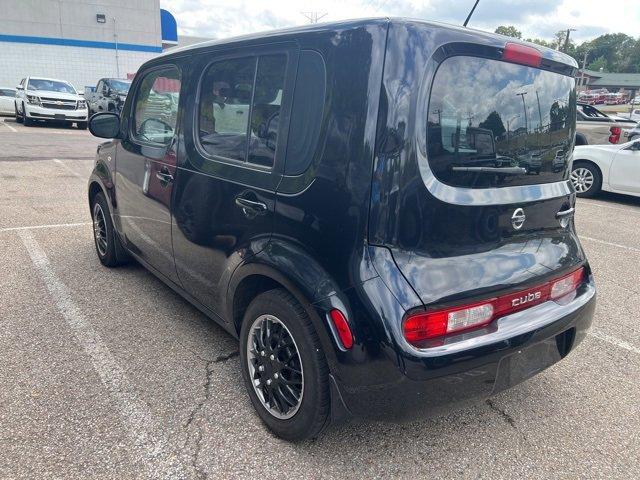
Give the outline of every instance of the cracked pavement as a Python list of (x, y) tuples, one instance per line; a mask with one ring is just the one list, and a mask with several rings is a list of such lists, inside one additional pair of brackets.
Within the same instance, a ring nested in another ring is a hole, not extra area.
[(14, 133), (0, 123), (0, 246), (0, 479), (245, 478), (414, 478), (427, 476), (441, 478), (632, 478), (640, 476), (640, 330), (638, 315), (640, 271), (640, 200), (611, 194), (577, 202), (577, 226), (594, 270), (599, 291), (593, 335), (563, 361), (525, 383), (483, 402), (430, 419), (400, 425), (363, 421), (334, 426), (314, 440), (294, 445), (278, 440), (263, 428), (243, 388), (236, 340), (136, 264), (113, 270), (102, 268), (94, 254), (85, 187), (98, 139), (78, 130), (21, 126), (11, 122)]

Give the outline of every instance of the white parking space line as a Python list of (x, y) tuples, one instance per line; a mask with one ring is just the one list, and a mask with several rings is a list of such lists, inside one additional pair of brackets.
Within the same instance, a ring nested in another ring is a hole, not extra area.
[(16, 131), (18, 130), (11, 126), (6, 123), (5, 122), (3, 118), (0, 122), (10, 130), (15, 133), (18, 132)]
[(29, 231), (25, 230), (18, 233), (36, 269), (64, 319), (81, 347), (89, 358), (103, 385), (108, 392), (120, 415), (124, 425), (148, 471), (148, 478), (188, 478), (186, 467), (179, 460), (159, 422), (155, 419), (145, 402), (138, 396), (132, 383), (121, 366), (117, 362), (100, 336), (93, 328), (73, 299), (70, 290), (55, 273), (45, 252)]
[(39, 225), (30, 226), (10, 227), (0, 228), (0, 233), (5, 232), (23, 231), (28, 230), (38, 229), (59, 228), (75, 227), (91, 225), (91, 222), (79, 222), (77, 223), (51, 224)]
[(640, 248), (634, 247), (606, 241), (591, 237), (582, 235), (578, 235), (580, 239), (594, 242), (623, 249), (636, 253), (640, 253)]
[(640, 355), (640, 348), (637, 347), (623, 340), (613, 336), (607, 334), (597, 329), (592, 328), (588, 333), (593, 337), (611, 344), (618, 347), (629, 351)]
[(81, 175), (65, 164), (62, 160), (55, 158), (52, 161), (60, 165), (76, 177), (84, 180), (86, 178), (85, 177)]

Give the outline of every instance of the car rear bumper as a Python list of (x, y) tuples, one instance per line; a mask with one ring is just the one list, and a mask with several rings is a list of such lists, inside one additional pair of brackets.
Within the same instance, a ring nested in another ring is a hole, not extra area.
[(574, 298), (564, 304), (548, 302), (502, 318), (495, 322), (491, 329), (464, 335), (439, 347), (421, 350), (413, 349), (401, 355), (404, 372), (399, 374), (394, 382), (367, 387), (361, 386), (353, 388), (345, 384), (336, 383), (343, 404), (351, 415), (385, 420), (402, 421), (438, 414), (456, 404), (477, 401), (522, 382), (562, 359), (583, 340), (591, 324), (595, 306), (596, 290), (591, 278), (579, 288)]

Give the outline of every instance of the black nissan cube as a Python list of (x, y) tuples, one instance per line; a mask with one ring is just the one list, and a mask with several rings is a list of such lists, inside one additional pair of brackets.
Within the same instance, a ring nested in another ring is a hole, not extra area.
[(111, 140), (100, 145), (88, 190), (97, 253), (103, 265), (112, 268), (133, 258), (240, 341), (240, 368), (250, 398), (260, 418), (278, 436), (293, 441), (316, 435), (330, 423), (354, 417), (401, 420), (429, 414), (463, 401), (485, 398), (524, 380), (562, 359), (582, 341), (594, 315), (595, 289), (592, 273), (574, 228), (575, 192), (568, 178), (576, 131), (575, 60), (557, 51), (466, 28), (406, 19), (371, 19), (288, 29), (177, 49), (148, 61), (138, 71), (120, 116), (103, 112), (90, 118), (91, 133)]

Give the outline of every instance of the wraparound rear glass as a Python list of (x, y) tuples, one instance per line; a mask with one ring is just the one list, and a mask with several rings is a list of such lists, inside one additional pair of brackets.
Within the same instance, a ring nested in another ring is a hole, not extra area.
[(472, 57), (457, 56), (446, 59), (437, 70), (431, 90), (427, 126), (428, 161), (432, 171), (440, 181), (453, 186), (479, 188), (526, 185), (555, 182), (565, 179), (575, 134), (575, 82), (573, 78), (552, 72), (496, 60)]

